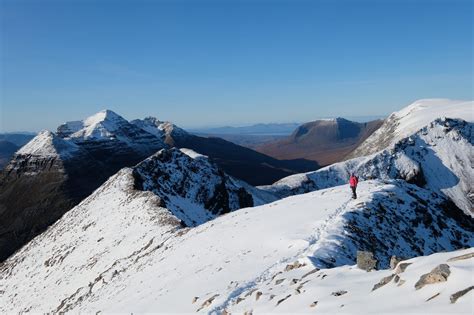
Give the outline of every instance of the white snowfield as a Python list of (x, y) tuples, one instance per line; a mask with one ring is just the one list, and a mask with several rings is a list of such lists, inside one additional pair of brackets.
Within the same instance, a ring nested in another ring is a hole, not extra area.
[[(151, 193), (134, 191), (131, 170), (124, 169), (112, 178), (101, 188), (0, 266), (0, 312), (133, 312), (192, 313), (199, 312), (219, 314), (224, 310), (267, 312), (312, 312), (310, 304), (317, 300), (317, 307), (331, 313), (359, 312), (367, 309), (379, 314), (411, 308), (413, 312), (469, 313), (472, 309), (472, 292), (451, 305), (449, 295), (472, 285), (473, 259), (450, 263), (452, 274), (446, 283), (433, 284), (416, 292), (413, 284), (421, 274), (429, 272), (433, 266), (461, 253), (449, 253), (418, 259), (401, 277), (406, 283), (399, 287), (391, 283), (371, 294), (371, 287), (391, 271), (366, 273), (344, 264), (354, 264), (355, 248), (371, 237), (386, 239), (387, 253), (411, 255), (416, 252), (426, 253), (452, 249), (457, 238), (468, 247), (474, 247), (473, 234), (456, 225), (454, 220), (446, 216), (439, 216), (446, 227), (433, 231), (439, 222), (436, 207), (439, 197), (435, 197), (424, 207), (415, 207), (418, 199), (430, 197), (430, 192), (402, 182), (368, 181), (361, 183), (359, 200), (351, 200), (347, 187), (337, 187), (288, 198), (263, 206), (244, 209), (227, 214), (191, 229), (181, 229), (176, 218), (165, 209), (159, 207), (157, 197)], [(303, 276), (327, 260), (328, 256), (334, 257), (337, 268)], [(296, 261), (304, 265), (293, 273), (283, 272), (287, 265)], [(330, 294), (342, 289), (349, 293), (337, 297)], [(442, 294), (428, 303), (424, 301), (437, 292)], [(259, 289), (262, 294), (257, 302), (256, 293)], [(376, 208), (384, 215), (376, 215)], [(387, 240), (393, 237), (393, 246)], [(301, 294), (294, 292), (298, 287)]]
[(392, 113), (385, 121), (382, 126), (361, 144), (354, 152), (350, 154), (350, 157), (358, 157), (372, 154), (382, 150), (394, 144), (398, 141), (413, 134), (436, 119), (443, 118), (462, 119), (469, 122), (474, 122), (474, 101), (455, 100), (445, 99), (422, 99), (417, 101), (397, 112)]

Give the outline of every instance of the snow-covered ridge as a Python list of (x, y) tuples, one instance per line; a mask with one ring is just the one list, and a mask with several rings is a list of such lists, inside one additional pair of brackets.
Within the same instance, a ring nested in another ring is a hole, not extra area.
[(40, 132), (40, 133), (24, 146), (17, 151), (16, 155), (26, 155), (39, 156), (47, 158), (53, 158), (57, 157), (63, 159), (67, 159), (72, 157), (81, 150), (74, 142), (62, 139), (56, 136), (56, 135), (49, 131), (44, 130)]
[(472, 184), (474, 180), (474, 171), (470, 163), (474, 140), (472, 136), (474, 124), (462, 120), (446, 119), (437, 119), (414, 134), (399, 141), (384, 151), (365, 157), (357, 158), (329, 166), (314, 172), (294, 175), (283, 179), (270, 186), (260, 187), (263, 189), (283, 197), (335, 186), (347, 184), (350, 173), (355, 172), (362, 180), (371, 178), (388, 179), (403, 179), (445, 194), (467, 213), (472, 213), (473, 206), (472, 191)]
[(430, 123), (432, 121), (439, 118), (446, 118), (461, 119), (470, 122), (474, 122), (474, 101), (470, 101), (443, 99), (423, 99), (417, 101), (397, 112), (392, 113), (386, 120), (381, 127), (368, 138), (355, 150), (347, 158), (366, 156), (380, 151), (402, 139), (409, 136)]
[(167, 121), (161, 121), (154, 117), (147, 117), (143, 119), (139, 119), (131, 121), (131, 123), (152, 134), (164, 140), (168, 137), (185, 137), (189, 135), (186, 131), (178, 127), (172, 123)]

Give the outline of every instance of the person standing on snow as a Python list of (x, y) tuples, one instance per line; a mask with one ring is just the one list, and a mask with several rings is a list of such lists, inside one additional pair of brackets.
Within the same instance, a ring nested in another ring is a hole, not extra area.
[(352, 198), (355, 199), (357, 198), (356, 190), (358, 182), (358, 178), (353, 172), (350, 177), (349, 182), (352, 192)]

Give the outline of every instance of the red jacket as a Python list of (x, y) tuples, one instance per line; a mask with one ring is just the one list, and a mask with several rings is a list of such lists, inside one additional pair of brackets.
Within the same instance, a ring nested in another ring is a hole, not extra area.
[(358, 183), (358, 180), (357, 176), (351, 176), (349, 181), (350, 185), (350, 187), (356, 187)]

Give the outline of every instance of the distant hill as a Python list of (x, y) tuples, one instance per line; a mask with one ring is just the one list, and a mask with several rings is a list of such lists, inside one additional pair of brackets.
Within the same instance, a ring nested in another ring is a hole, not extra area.
[(16, 133), (6, 133), (0, 134), (0, 141), (7, 141), (14, 144), (19, 147), (23, 146), (24, 145), (30, 141), (36, 134), (31, 132), (20, 132)]
[(257, 124), (249, 126), (237, 127), (232, 127), (228, 126), (213, 128), (209, 128), (189, 129), (188, 131), (192, 133), (199, 134), (226, 135), (288, 135), (292, 133), (300, 124), (294, 123), (270, 123), (268, 124)]
[(320, 165), (328, 165), (340, 161), (353, 150), (376, 130), (381, 126), (383, 120), (377, 120), (364, 123), (353, 122), (342, 118), (319, 120), (306, 123), (300, 126), (288, 137), (273, 142), (265, 143), (259, 146), (255, 147), (256, 150), (267, 155), (280, 159), (306, 159), (315, 161)]
[(20, 147), (11, 142), (3, 140), (0, 140), (0, 169), (4, 167), (9, 161), (13, 155), (19, 148)]

